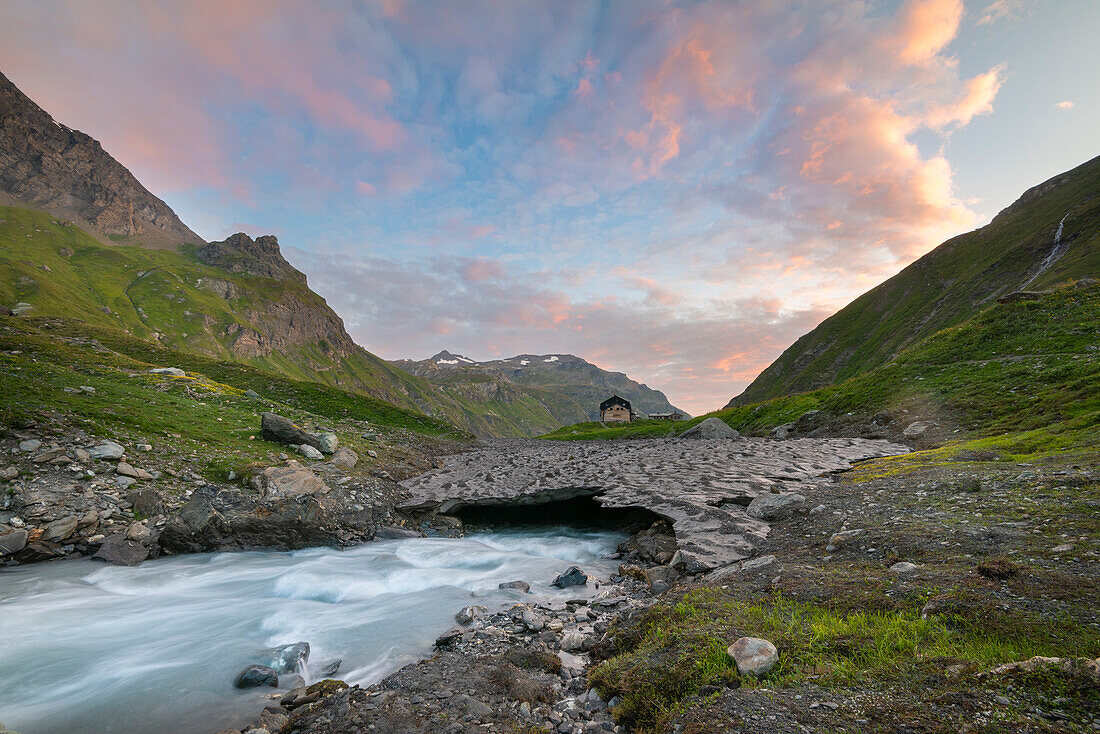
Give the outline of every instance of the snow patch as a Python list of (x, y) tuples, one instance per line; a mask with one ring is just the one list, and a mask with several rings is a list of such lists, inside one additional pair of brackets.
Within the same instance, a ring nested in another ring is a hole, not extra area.
[(530, 364), (531, 363), (527, 360), (520, 360), (520, 364), (521, 366)]
[(452, 365), (459, 364), (459, 360), (451, 360), (441, 359), (436, 363), (439, 365)]
[(543, 360), (543, 362), (548, 363), (550, 363), (558, 361), (560, 359), (556, 356), (551, 356), (548, 358)]

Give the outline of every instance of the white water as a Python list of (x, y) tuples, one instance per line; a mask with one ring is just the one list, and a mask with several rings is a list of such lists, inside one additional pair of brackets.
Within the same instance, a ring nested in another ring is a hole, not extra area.
[(1045, 259), (1034, 276), (1026, 283), (1021, 287), (1025, 288), (1033, 282), (1049, 268), (1053, 264), (1064, 255), (1065, 249), (1059, 246), (1061, 241), (1065, 221), (1069, 214), (1068, 212), (1060, 221), (1055, 236), (1051, 251)]
[[(234, 677), (248, 664), (262, 663), (269, 647), (304, 640), (313, 648), (303, 675), (310, 682), (329, 661), (344, 660), (338, 676), (350, 683), (371, 683), (430, 652), (435, 636), (454, 624), (453, 614), (471, 602), (495, 608), (514, 600), (572, 599), (585, 593), (576, 588), (558, 591), (547, 585), (571, 563), (604, 580), (615, 567), (605, 558), (625, 536), (609, 533), (544, 528), (472, 535), (461, 539), (413, 539), (376, 542), (348, 550), (320, 548), (287, 553), (267, 552), (204, 554), (157, 559), (133, 568), (112, 567), (85, 560), (0, 569), (0, 722), (22, 734), (144, 734), (148, 732), (207, 733), (255, 719), (274, 689), (235, 690)], [(533, 594), (497, 590), (498, 583), (518, 579), (530, 582)]]

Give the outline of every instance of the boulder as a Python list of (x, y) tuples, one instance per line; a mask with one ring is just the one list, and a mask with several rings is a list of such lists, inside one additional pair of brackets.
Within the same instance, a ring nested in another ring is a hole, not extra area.
[(245, 391), (244, 396), (253, 399), (262, 399), (262, 396), (251, 388)]
[(20, 551), (27, 546), (29, 534), (26, 529), (17, 529), (0, 536), (0, 557), (7, 555), (11, 555)]
[(645, 579), (654, 593), (661, 593), (671, 587), (678, 576), (676, 569), (671, 566), (656, 566), (644, 570)]
[(21, 441), (18, 445), (19, 451), (25, 453), (32, 453), (37, 450), (42, 446), (42, 442), (37, 439), (27, 439)]
[(913, 440), (919, 439), (925, 436), (930, 430), (936, 426), (935, 422), (927, 421), (916, 421), (908, 425), (903, 431), (903, 436), (908, 439)]
[(487, 608), (480, 606), (474, 606), (472, 605), (464, 607), (458, 612), (455, 615), (455, 621), (462, 625), (468, 625), (483, 612), (487, 611)]
[(144, 521), (132, 523), (127, 529), (125, 536), (127, 540), (135, 541), (144, 545), (149, 545), (156, 541), (159, 534), (157, 530), (148, 527)]
[(458, 626), (454, 626), (436, 638), (434, 643), (435, 647), (445, 647), (450, 645), (459, 639), (460, 639), (464, 631), (462, 627)]
[(256, 477), (262, 495), (267, 499), (276, 499), (295, 498), (307, 495), (317, 495), (329, 493), (330, 487), (314, 473), (292, 461), (288, 467), (269, 467)]
[(0, 480), (9, 481), (13, 480), (19, 476), (19, 471), (16, 467), (10, 466), (0, 469)]
[(806, 504), (806, 498), (802, 495), (794, 493), (770, 494), (761, 494), (751, 502), (745, 512), (751, 517), (763, 520), (770, 521), (786, 519), (800, 510)]
[(266, 440), (286, 445), (295, 446), (306, 444), (320, 450), (320, 442), (316, 436), (305, 431), (288, 419), (271, 412), (264, 412), (261, 416), (261, 436)]
[(520, 580), (514, 580), (516, 581), (505, 582), (498, 584), (498, 589), (507, 590), (517, 590), (527, 594), (530, 590), (530, 586), (527, 582)]
[(898, 562), (892, 565), (889, 570), (898, 574), (906, 575), (915, 573), (919, 571), (919, 566), (912, 563), (902, 561), (904, 562)]
[(116, 468), (116, 473), (120, 475), (140, 480), (153, 480), (153, 475), (143, 469), (137, 468), (126, 462), (120, 462)]
[(112, 535), (105, 539), (93, 558), (105, 561), (113, 565), (126, 566), (136, 566), (148, 558), (150, 550), (137, 541), (129, 540), (120, 535)]
[(164, 367), (160, 368), (154, 368), (149, 370), (149, 374), (166, 375), (176, 377), (184, 377), (186, 373), (181, 369), (173, 367)]
[(787, 423), (776, 427), (771, 431), (769, 435), (774, 438), (781, 439), (786, 439), (795, 429), (795, 423)]
[(573, 586), (587, 585), (588, 576), (576, 566), (572, 566), (564, 573), (559, 575), (551, 584), (551, 586), (562, 588)]
[(568, 652), (575, 652), (583, 650), (586, 644), (586, 638), (580, 631), (571, 631), (564, 635), (561, 642), (561, 649)]
[(269, 666), (279, 673), (295, 672), (300, 664), (307, 662), (310, 654), (310, 646), (308, 642), (301, 641), (295, 643), (284, 645), (271, 649), (268, 653)]
[(778, 661), (779, 657), (778, 651), (774, 644), (765, 639), (749, 637), (742, 637), (727, 649), (728, 656), (733, 659), (740, 674), (761, 677), (767, 674)]
[(250, 665), (243, 670), (238, 676), (234, 684), (236, 688), (243, 689), (264, 686), (278, 687), (278, 678), (276, 671), (269, 667), (260, 665)]
[(625, 557), (635, 557), (648, 562), (660, 564), (668, 564), (678, 549), (677, 539), (667, 530), (667, 526), (662, 523), (655, 523), (653, 526), (637, 533), (617, 548)]
[(324, 457), (321, 451), (314, 447), (308, 444), (302, 444), (296, 447), (297, 449), (305, 458), (313, 460), (322, 460)]
[(105, 460), (116, 460), (121, 459), (125, 452), (124, 448), (119, 444), (113, 441), (108, 440), (97, 445), (88, 450), (89, 457), (92, 459)]
[(704, 420), (681, 434), (681, 438), (688, 439), (732, 439), (737, 438), (741, 435), (719, 418), (715, 417), (711, 417)]
[(50, 542), (59, 542), (71, 536), (77, 529), (79, 521), (79, 516), (74, 515), (56, 520), (45, 526), (41, 539)]
[(359, 461), (359, 456), (352, 450), (346, 447), (340, 447), (334, 453), (330, 461), (334, 466), (346, 469), (351, 469), (355, 467)]
[(143, 488), (130, 491), (127, 498), (132, 505), (135, 515), (139, 515), (144, 518), (167, 514), (167, 509), (162, 497), (156, 490), (148, 488)]
[(323, 432), (317, 435), (318, 445), (319, 450), (326, 454), (332, 454), (337, 450), (339, 443), (337, 435), (331, 432)]

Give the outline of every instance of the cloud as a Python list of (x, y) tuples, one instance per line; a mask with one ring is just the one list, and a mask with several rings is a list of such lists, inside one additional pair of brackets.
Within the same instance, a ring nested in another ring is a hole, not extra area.
[(991, 25), (1003, 20), (1015, 20), (1022, 15), (1027, 4), (1027, 0), (995, 0), (986, 6), (975, 23), (978, 26)]
[(1076, 104), (1072, 101), (1066, 100), (1067, 101), (1062, 101), (1056, 104), (1055, 107), (1062, 110), (1068, 110), (1072, 109)]

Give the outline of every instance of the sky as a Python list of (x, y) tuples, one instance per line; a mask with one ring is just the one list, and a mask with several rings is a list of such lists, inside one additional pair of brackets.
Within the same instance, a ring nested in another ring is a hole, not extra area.
[(525, 353), (572, 353), (663, 390), (674, 404), (695, 414), (720, 408), (796, 338), (948, 237), (982, 225), (1027, 188), (1096, 156), (1100, 113), (1100, 4), (1092, 0), (929, 0), (845, 2), (829, 0), (550, 2), (376, 2), (0, 0), (0, 70), (59, 121), (93, 136), (204, 238), (217, 241), (235, 232), (278, 235), (284, 254), (342, 317), (355, 341), (384, 358), (425, 358), (444, 348), (482, 361)]

